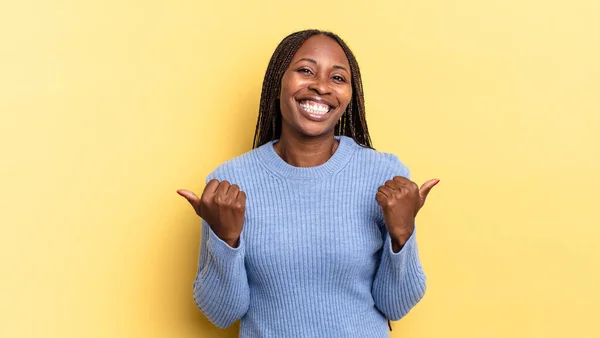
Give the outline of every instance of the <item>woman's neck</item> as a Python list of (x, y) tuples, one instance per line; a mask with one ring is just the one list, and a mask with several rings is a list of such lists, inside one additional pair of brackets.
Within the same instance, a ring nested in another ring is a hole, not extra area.
[(334, 134), (316, 137), (293, 137), (283, 133), (279, 140), (273, 147), (275, 151), (284, 161), (293, 166), (298, 167), (312, 167), (321, 165), (328, 161), (335, 152), (339, 144), (339, 140), (334, 139)]

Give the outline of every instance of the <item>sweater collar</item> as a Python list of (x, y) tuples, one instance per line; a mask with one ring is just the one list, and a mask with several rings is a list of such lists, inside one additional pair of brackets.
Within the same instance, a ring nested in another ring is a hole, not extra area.
[(352, 138), (345, 136), (335, 136), (335, 139), (340, 141), (336, 150), (332, 156), (324, 163), (320, 165), (311, 167), (299, 167), (293, 166), (284, 161), (276, 152), (273, 146), (278, 140), (274, 140), (267, 143), (257, 149), (259, 157), (268, 169), (274, 172), (283, 178), (290, 179), (312, 179), (319, 178), (336, 173), (342, 169), (347, 164), (351, 157), (357, 144)]

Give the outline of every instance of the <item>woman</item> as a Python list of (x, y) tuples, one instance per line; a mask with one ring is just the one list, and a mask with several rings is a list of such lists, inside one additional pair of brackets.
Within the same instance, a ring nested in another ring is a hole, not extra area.
[(414, 219), (430, 190), (440, 180), (430, 180), (420, 188), (409, 179), (409, 171), (395, 155), (375, 151), (371, 146), (366, 122), (360, 71), (352, 52), (338, 36), (328, 32), (308, 30), (291, 34), (282, 41), (274, 52), (265, 75), (253, 150), (221, 165), (210, 174), (201, 198), (187, 190), (179, 190), (203, 220), (198, 272), (193, 284), (194, 300), (201, 311), (217, 326), (226, 327), (241, 318), (240, 337), (389, 337), (387, 319), (399, 320), (425, 295), (425, 281), (415, 240)]

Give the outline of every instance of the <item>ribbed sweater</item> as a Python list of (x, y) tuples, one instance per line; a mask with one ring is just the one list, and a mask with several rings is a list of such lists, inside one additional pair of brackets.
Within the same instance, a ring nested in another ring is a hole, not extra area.
[(207, 176), (207, 182), (213, 178), (239, 185), (247, 195), (245, 219), (238, 247), (232, 248), (214, 234), (207, 223), (203, 220), (197, 275), (193, 283), (193, 296), (197, 306), (215, 326), (226, 327), (241, 318), (239, 338), (263, 337), (270, 338), (347, 337), (370, 338), (389, 337), (387, 319), (398, 320), (409, 312), (424, 296), (426, 279), (420, 261), (414, 232), (398, 253), (393, 252), (380, 207), (374, 199), (379, 186), (395, 176), (409, 177), (409, 170), (395, 155), (361, 147), (350, 137), (336, 136), (340, 143), (334, 154), (325, 164), (312, 167), (295, 167), (285, 162), (274, 150), (272, 141), (224, 163)]

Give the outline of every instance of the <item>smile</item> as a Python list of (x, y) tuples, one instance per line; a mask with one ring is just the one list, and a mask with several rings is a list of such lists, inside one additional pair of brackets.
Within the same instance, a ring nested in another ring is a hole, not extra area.
[(320, 103), (315, 102), (310, 100), (304, 100), (299, 102), (299, 106), (308, 113), (310, 114), (319, 115), (324, 115), (328, 113), (332, 108), (328, 105)]

